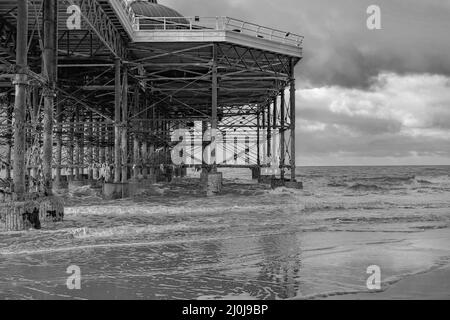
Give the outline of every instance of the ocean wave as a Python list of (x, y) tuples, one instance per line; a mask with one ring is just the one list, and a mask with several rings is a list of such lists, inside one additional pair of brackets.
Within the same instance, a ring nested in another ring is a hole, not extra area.
[(358, 193), (361, 192), (377, 192), (399, 190), (428, 190), (440, 192), (441, 191), (450, 191), (450, 179), (448, 175), (443, 175), (441, 176), (411, 176), (389, 177), (384, 177), (380, 176), (376, 177), (371, 177), (355, 178), (355, 177), (339, 180), (331, 180), (325, 185), (330, 188), (344, 188)]
[(366, 184), (356, 183), (348, 188), (354, 191), (382, 191), (386, 190), (386, 189), (378, 185), (374, 184)]
[(439, 176), (418, 176), (416, 177), (416, 181), (419, 183), (425, 184), (444, 185), (449, 185), (450, 187), (450, 179), (449, 175), (441, 175)]
[(366, 210), (385, 209), (389, 208), (393, 206), (393, 204), (384, 201), (378, 200), (373, 201), (364, 201), (351, 203), (347, 202), (343, 202), (335, 201), (337, 202), (325, 201), (324, 202), (318, 201), (307, 201), (305, 202), (303, 211), (306, 213), (311, 213), (325, 211), (355, 210)]
[(348, 185), (344, 183), (342, 183), (332, 182), (328, 184), (328, 187), (337, 188), (344, 187), (348, 187)]

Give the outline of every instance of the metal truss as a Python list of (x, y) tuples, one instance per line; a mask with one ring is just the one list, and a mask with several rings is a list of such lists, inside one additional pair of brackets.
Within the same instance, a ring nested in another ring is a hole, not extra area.
[[(97, 37), (111, 53), (117, 58), (126, 59), (126, 45), (123, 40), (122, 35), (111, 21), (109, 16), (105, 12), (104, 7), (96, 0), (81, 0), (77, 1), (73, 0), (63, 0), (63, 3), (70, 5), (79, 5), (83, 19), (83, 22), (87, 24), (90, 29), (94, 32)], [(84, 40), (88, 36), (86, 33), (82, 40)]]
[[(58, 35), (58, 81), (55, 87), (54, 119), (53, 128), (54, 141), (52, 167), (63, 169), (63, 174), (78, 177), (87, 171), (93, 177), (92, 168), (114, 163), (117, 131), (122, 137), (122, 166), (132, 168), (137, 165), (156, 166), (160, 163), (170, 164), (170, 152), (176, 143), (172, 139), (173, 132), (180, 128), (186, 128), (193, 134), (193, 145), (203, 144), (201, 124), (207, 123), (210, 128), (215, 120), (218, 128), (226, 142), (219, 146), (222, 153), (231, 154), (218, 166), (240, 166), (245, 167), (270, 166), (276, 157), (281, 167), (292, 168), (295, 159), (290, 130), (295, 130), (291, 99), (284, 91), (294, 79), (293, 66), (300, 60), (289, 56), (237, 44), (204, 42), (194, 43), (127, 43), (126, 33), (112, 16), (109, 1), (91, 0), (62, 0), (59, 4), (76, 4), (81, 7), (84, 24), (81, 30), (61, 29), (65, 17), (60, 17)], [(37, 175), (42, 166), (43, 128), (43, 103), (49, 84), (41, 69), (40, 52), (42, 48), (42, 0), (33, 0), (31, 8), (30, 44), (27, 94), (26, 163), (30, 175)], [(0, 4), (0, 158), (5, 166), (10, 167), (12, 139), (12, 106), (14, 102), (14, 91), (12, 80), (17, 70), (14, 61), (15, 38), (14, 15), (5, 14), (7, 7)], [(217, 117), (214, 116), (214, 79), (217, 79)], [(117, 59), (122, 79), (117, 83)], [(118, 103), (120, 116), (116, 113)]]

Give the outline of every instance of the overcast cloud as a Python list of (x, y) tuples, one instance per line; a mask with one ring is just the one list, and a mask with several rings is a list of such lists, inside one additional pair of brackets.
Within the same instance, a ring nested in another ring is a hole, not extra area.
[[(173, 7), (185, 15), (230, 16), (305, 35), (304, 59), (297, 68), (298, 90), (298, 158), (301, 164), (378, 164), (450, 164), (450, 0), (279, 0), (275, 1), (261, 0), (161, 0), (160, 3)], [(380, 5), (382, 12), (382, 30), (371, 31), (366, 28), (366, 8), (372, 4)]]

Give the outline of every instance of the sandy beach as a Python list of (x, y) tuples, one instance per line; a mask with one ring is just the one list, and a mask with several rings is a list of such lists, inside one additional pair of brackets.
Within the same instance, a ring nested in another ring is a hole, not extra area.
[(328, 299), (335, 300), (450, 300), (450, 267), (444, 267), (446, 268), (433, 270), (423, 273), (417, 275), (409, 276), (402, 280), (394, 284), (391, 284), (385, 291), (376, 293), (363, 293), (329, 297)]

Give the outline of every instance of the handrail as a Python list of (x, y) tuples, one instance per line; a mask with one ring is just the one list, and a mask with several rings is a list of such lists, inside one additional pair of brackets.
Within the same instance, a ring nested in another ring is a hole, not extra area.
[(136, 20), (136, 16), (133, 10), (132, 11), (131, 2), (129, 1), (123, 0), (119, 1), (119, 2), (126, 13), (130, 21), (133, 26), (136, 26), (137, 21)]
[(148, 17), (135, 14), (130, 5), (131, 2), (121, 0), (120, 2), (128, 17), (133, 27), (133, 31), (180, 31), (184, 30), (191, 31), (229, 31), (248, 35), (284, 44), (293, 45), (302, 48), (304, 37), (297, 34), (263, 26), (253, 23), (228, 17), (201, 17), (197, 16), (191, 17)]
[(220, 31), (228, 31), (250, 35), (260, 38), (301, 47), (303, 43), (304, 37), (290, 32), (283, 31), (228, 17), (149, 17), (138, 15), (134, 15), (134, 30), (139, 31), (172, 31), (176, 30), (201, 31), (209, 30)]

